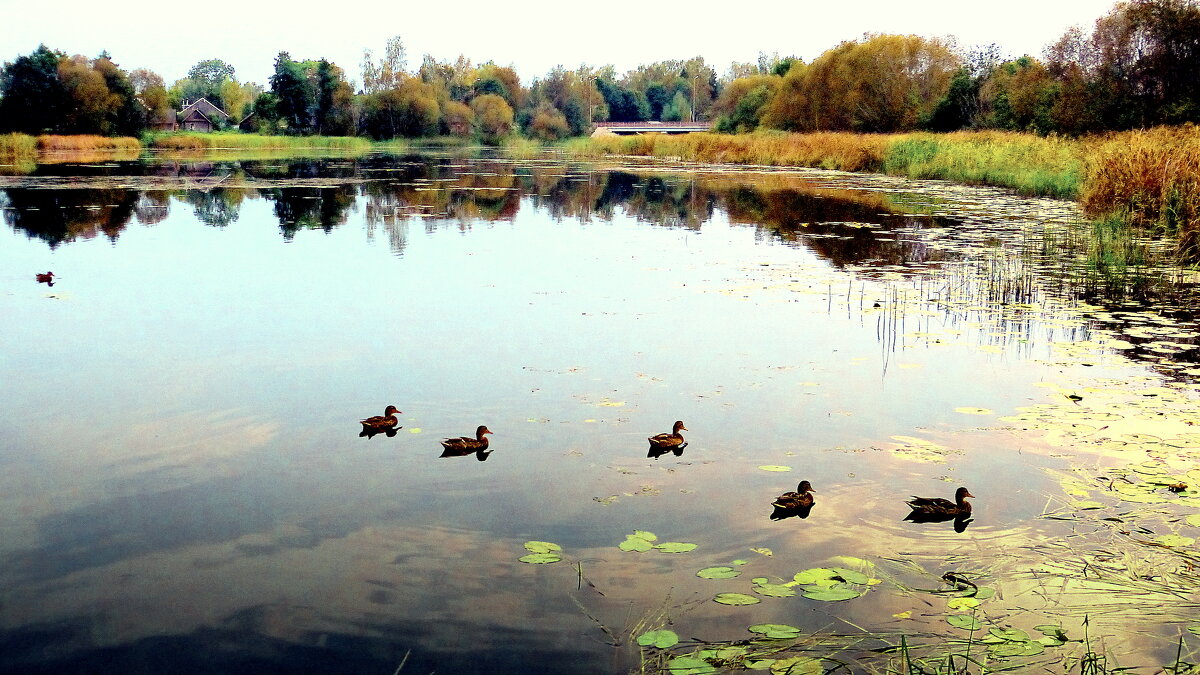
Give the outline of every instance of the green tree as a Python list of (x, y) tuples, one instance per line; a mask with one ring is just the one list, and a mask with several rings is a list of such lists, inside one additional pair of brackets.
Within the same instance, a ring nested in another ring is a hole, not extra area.
[(0, 131), (36, 134), (57, 130), (68, 103), (67, 94), (58, 76), (58, 64), (67, 58), (63, 52), (51, 50), (44, 45), (40, 45), (32, 54), (19, 57), (11, 63), (5, 63), (0, 73)]
[(279, 52), (275, 61), (274, 73), (269, 79), (272, 92), (277, 100), (276, 109), (279, 118), (286, 126), (289, 134), (302, 134), (311, 131), (316, 107), (316, 88), (306, 72), (303, 64), (292, 60), (287, 52)]
[(483, 140), (489, 143), (496, 143), (512, 133), (514, 120), (514, 111), (507, 101), (497, 95), (486, 94), (472, 99), (470, 106), (475, 115), (479, 131)]

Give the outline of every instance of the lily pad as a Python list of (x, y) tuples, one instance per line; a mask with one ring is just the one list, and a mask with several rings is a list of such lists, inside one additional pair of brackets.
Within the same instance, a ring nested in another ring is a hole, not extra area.
[(972, 615), (966, 614), (955, 614), (946, 617), (946, 622), (955, 627), (966, 630), (979, 630), (982, 626), (978, 619)]
[(562, 550), (561, 546), (552, 542), (536, 541), (528, 541), (524, 543), (524, 548), (532, 553), (540, 553), (561, 552)]
[(533, 553), (523, 556), (518, 559), (520, 562), (532, 564), (548, 564), (561, 561), (562, 557), (558, 553), (552, 552), (546, 553)]
[(672, 542), (665, 542), (653, 547), (666, 553), (684, 553), (689, 552), (695, 549), (697, 545), (692, 543)]
[(812, 568), (796, 573), (793, 578), (797, 584), (806, 585), (814, 584), (823, 581), (831, 580), (838, 575), (837, 571), (831, 568)]
[(947, 601), (947, 608), (951, 610), (970, 610), (980, 606), (980, 601), (977, 599), (969, 597), (960, 597), (958, 598), (954, 598)]
[(698, 577), (708, 579), (727, 579), (736, 577), (740, 575), (741, 571), (725, 566), (716, 566), (702, 569), (696, 573)]
[(750, 548), (751, 552), (752, 551), (768, 557), (773, 556), (773, 552), (770, 548), (762, 547)]
[(791, 587), (781, 584), (759, 583), (752, 588), (758, 594), (769, 597), (793, 597), (797, 594)]
[(716, 595), (713, 599), (717, 603), (736, 606), (756, 604), (761, 602), (758, 598), (748, 595), (740, 593), (721, 593)]
[(810, 588), (803, 593), (803, 597), (828, 602), (842, 601), (860, 597), (862, 592), (844, 585), (834, 585), (834, 586)]
[(679, 637), (674, 631), (668, 630), (656, 630), (645, 633), (638, 637), (637, 641), (640, 646), (651, 646), (663, 649), (669, 648), (679, 643)]
[(1007, 641), (1018, 642), (1025, 642), (1029, 640), (1028, 634), (1023, 630), (1012, 628), (991, 628), (988, 634)]
[(797, 637), (801, 631), (799, 627), (783, 624), (757, 624), (749, 627), (749, 632), (763, 634), (768, 638), (777, 639), (788, 639)]
[(870, 582), (870, 578), (866, 575), (860, 572), (839, 567), (832, 568), (841, 579), (848, 583), (861, 584), (867, 584)]
[(622, 551), (645, 552), (653, 549), (653, 544), (645, 539), (630, 537), (620, 543), (618, 546)]
[(820, 660), (807, 657), (793, 657), (777, 660), (771, 665), (770, 672), (774, 675), (820, 675), (825, 672)]
[(776, 465), (763, 465), (758, 467), (760, 469), (765, 471), (774, 472), (788, 472), (792, 470), (792, 468), (788, 466)]
[(667, 665), (667, 671), (673, 675), (713, 675), (717, 672), (716, 668), (702, 659), (690, 656), (682, 656), (672, 659)]
[(1174, 547), (1190, 546), (1194, 544), (1196, 540), (1194, 538), (1171, 534), (1156, 537), (1155, 542), (1165, 546)]
[(631, 535), (626, 535), (629, 537), (637, 538), (652, 542), (657, 541), (658, 537), (654, 533), (646, 531), (637, 530)]

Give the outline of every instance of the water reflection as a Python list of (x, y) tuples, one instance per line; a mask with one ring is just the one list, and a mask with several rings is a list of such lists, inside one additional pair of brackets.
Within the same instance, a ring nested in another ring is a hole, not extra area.
[(770, 520), (777, 521), (795, 517), (801, 519), (807, 519), (815, 505), (816, 504), (810, 503), (805, 505), (792, 507), (787, 507), (776, 504), (772, 504), (772, 512), (769, 517)]
[(665, 455), (670, 454), (674, 455), (676, 457), (681, 457), (687, 444), (685, 442), (682, 446), (672, 447), (667, 446), (663, 447), (650, 446), (647, 453), (647, 458), (656, 459), (656, 460)]
[(474, 455), (477, 461), (483, 462), (487, 460), (495, 449), (486, 447), (474, 449), (463, 447), (449, 447), (443, 446), (443, 450), (438, 458), (447, 458), (462, 457)]

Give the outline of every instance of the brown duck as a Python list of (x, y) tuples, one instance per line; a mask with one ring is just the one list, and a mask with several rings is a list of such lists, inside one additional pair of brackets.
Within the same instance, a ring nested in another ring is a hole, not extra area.
[(786, 492), (777, 497), (773, 503), (774, 506), (784, 509), (797, 509), (805, 507), (811, 507), (814, 503), (814, 498), (811, 493), (815, 491), (808, 480), (803, 480), (798, 485), (796, 491), (792, 492)]
[(649, 437), (648, 440), (652, 448), (662, 449), (683, 448), (686, 444), (684, 438), (679, 432), (682, 430), (688, 430), (682, 421), (676, 421), (673, 426), (672, 433), (662, 433)]
[(403, 414), (393, 405), (388, 405), (384, 411), (384, 415), (378, 416), (373, 416), (360, 421), (363, 427), (363, 432), (372, 433), (385, 432), (397, 428), (398, 422), (397, 414)]
[(972, 505), (965, 500), (969, 497), (974, 497), (966, 487), (961, 487), (956, 490), (954, 502), (941, 498), (934, 498), (914, 497), (905, 503), (910, 506), (913, 515), (928, 517), (959, 517), (971, 515)]
[(494, 434), (486, 426), (481, 425), (477, 428), (475, 438), (468, 437), (448, 438), (441, 441), (441, 445), (448, 451), (463, 452), (483, 450), (488, 448), (489, 440), (484, 436), (488, 434)]
[(37, 282), (42, 283), (46, 283), (52, 285), (54, 274), (50, 270), (45, 273), (36, 273), (35, 277)]

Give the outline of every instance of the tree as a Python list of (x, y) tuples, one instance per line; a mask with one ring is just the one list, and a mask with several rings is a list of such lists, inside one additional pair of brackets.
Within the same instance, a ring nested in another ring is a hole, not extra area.
[(269, 79), (272, 92), (277, 99), (276, 108), (279, 119), (285, 123), (290, 134), (301, 134), (311, 130), (316, 106), (316, 90), (305, 71), (303, 64), (293, 61), (287, 52), (279, 52), (276, 59), (274, 73)]
[(103, 78), (109, 93), (109, 107), (105, 114), (104, 133), (128, 136), (136, 136), (146, 127), (149, 111), (142, 105), (137, 96), (129, 76), (107, 57), (103, 55), (92, 62), (92, 66)]
[(472, 99), (470, 106), (475, 115), (478, 128), (484, 141), (490, 143), (497, 143), (512, 132), (514, 119), (514, 113), (512, 107), (501, 97), (489, 93)]
[(318, 63), (316, 71), (316, 130), (317, 134), (336, 135), (350, 135), (354, 130), (355, 125), (353, 113), (353, 93), (349, 84), (344, 79), (342, 70), (325, 59), (321, 59)]
[(771, 74), (758, 74), (748, 77), (735, 79), (724, 88), (713, 106), (713, 114), (717, 115), (716, 130), (726, 133), (751, 132), (759, 126), (764, 109), (774, 97), (784, 78)]
[(6, 63), (0, 73), (0, 131), (37, 134), (55, 130), (68, 104), (67, 94), (58, 76), (58, 64), (67, 58), (63, 52), (51, 50), (44, 45), (40, 45), (32, 54), (18, 57), (14, 62)]
[(387, 40), (383, 57), (377, 64), (370, 49), (364, 50), (362, 67), (363, 91), (370, 94), (396, 88), (400, 83), (406, 64), (406, 53), (401, 36), (397, 35)]
[(475, 115), (469, 106), (458, 101), (450, 100), (443, 104), (441, 116), (441, 124), (445, 133), (453, 136), (466, 137), (474, 133)]
[(417, 78), (405, 75), (397, 87), (367, 95), (363, 103), (363, 123), (366, 133), (377, 139), (388, 139), (400, 136), (409, 137), (429, 136), (439, 132), (440, 110), (433, 87)]
[(563, 113), (549, 104), (545, 104), (536, 111), (529, 125), (528, 131), (530, 136), (545, 141), (552, 141), (564, 138), (571, 134), (571, 128)]
[(662, 121), (672, 122), (677, 121), (691, 121), (692, 117), (692, 109), (687, 99), (681, 91), (677, 91), (672, 99), (664, 108), (662, 114)]

